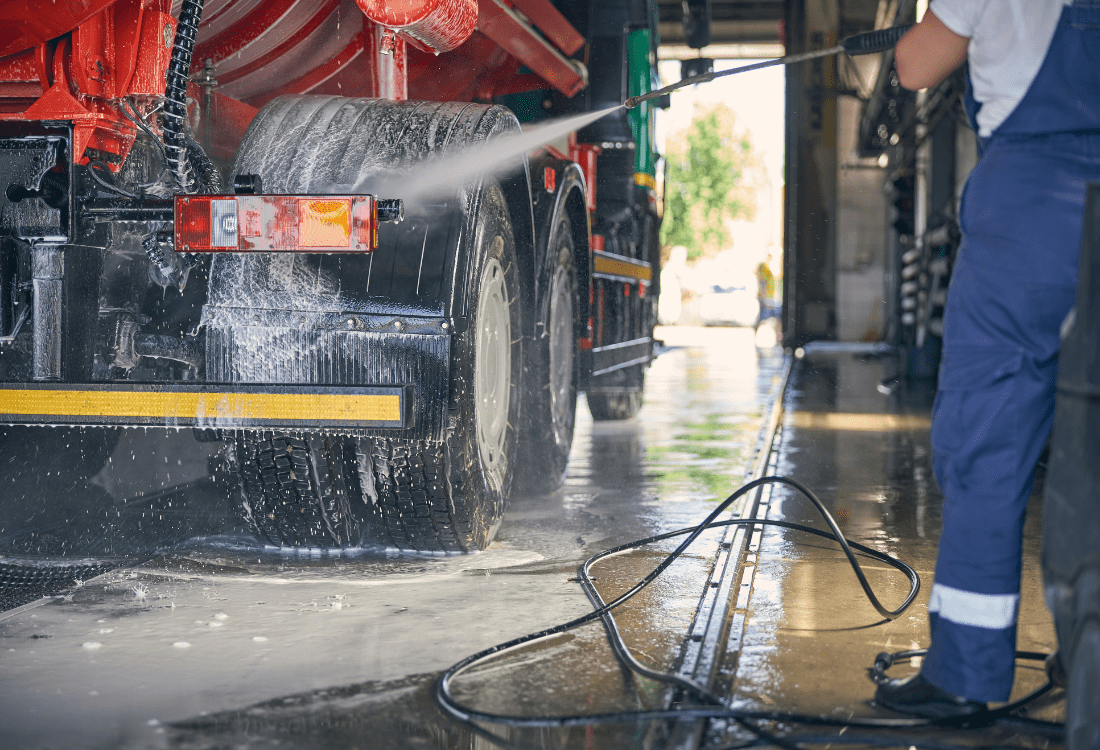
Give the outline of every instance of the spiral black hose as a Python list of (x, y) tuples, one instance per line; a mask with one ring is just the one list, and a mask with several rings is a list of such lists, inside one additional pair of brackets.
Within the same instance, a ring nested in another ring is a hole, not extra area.
[(198, 181), (194, 192), (212, 194), (222, 192), (222, 178), (216, 165), (203, 150), (200, 144), (189, 137), (185, 136), (185, 146), (188, 162), (188, 177)]
[(185, 134), (187, 110), (186, 99), (188, 78), (195, 43), (205, 0), (183, 0), (174, 40), (171, 58), (166, 76), (165, 104), (163, 113), (164, 121), (164, 142), (169, 167), (182, 190), (187, 193), (192, 192), (193, 180), (189, 164), (188, 151)]

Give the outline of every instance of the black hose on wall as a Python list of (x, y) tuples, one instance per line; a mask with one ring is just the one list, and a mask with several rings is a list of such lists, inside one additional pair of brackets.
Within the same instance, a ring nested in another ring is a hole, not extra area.
[(205, 0), (183, 0), (166, 79), (164, 115), (164, 143), (170, 168), (182, 190), (187, 193), (192, 192), (194, 180), (190, 166), (185, 132), (187, 111), (186, 101), (188, 77), (195, 43)]

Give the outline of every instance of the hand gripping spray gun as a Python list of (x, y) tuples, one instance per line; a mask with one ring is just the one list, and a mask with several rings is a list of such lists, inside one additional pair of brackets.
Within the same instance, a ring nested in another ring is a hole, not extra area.
[(720, 77), (778, 65), (787, 65), (843, 53), (854, 56), (881, 52), (893, 48), (905, 33), (911, 28), (912, 23), (854, 35), (843, 39), (839, 45), (830, 48), (785, 56), (724, 71), (707, 73), (686, 78), (678, 82), (646, 94), (628, 98), (623, 105), (628, 109), (636, 108), (641, 103), (690, 85), (708, 82)]

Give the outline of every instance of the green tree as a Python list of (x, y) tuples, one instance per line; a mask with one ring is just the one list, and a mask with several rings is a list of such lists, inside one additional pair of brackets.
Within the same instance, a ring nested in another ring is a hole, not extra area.
[(755, 189), (761, 178), (765, 179), (761, 158), (755, 152), (747, 132), (737, 133), (735, 112), (723, 103), (710, 106), (697, 106), (690, 127), (671, 135), (666, 146), (667, 185), (661, 239), (664, 245), (682, 245), (687, 248), (690, 261), (720, 251), (733, 243), (728, 222), (737, 218), (753, 219), (756, 208)]

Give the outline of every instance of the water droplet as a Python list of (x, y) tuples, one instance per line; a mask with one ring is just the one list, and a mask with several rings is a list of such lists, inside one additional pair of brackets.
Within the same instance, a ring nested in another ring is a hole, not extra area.
[(178, 641), (173, 643), (173, 647), (181, 649), (190, 648), (191, 644), (186, 641)]
[(89, 641), (82, 644), (82, 648), (93, 650), (101, 648), (102, 644), (97, 641)]
[(260, 635), (256, 636), (253, 636), (252, 640), (255, 642), (265, 642), (269, 639), (267, 637)]

